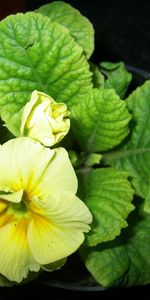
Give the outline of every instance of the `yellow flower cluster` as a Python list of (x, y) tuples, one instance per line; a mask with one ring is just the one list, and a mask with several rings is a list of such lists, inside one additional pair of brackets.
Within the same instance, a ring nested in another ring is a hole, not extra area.
[(21, 282), (28, 275), (29, 271), (37, 272), (41, 268), (50, 270), (61, 267), (68, 256), (77, 250), (84, 240), (84, 233), (89, 231), (92, 217), (86, 205), (76, 196), (77, 188), (77, 179), (66, 150), (62, 148), (51, 149), (43, 146), (41, 143), (45, 145), (52, 145), (62, 139), (69, 129), (70, 124), (68, 118), (67, 107), (63, 104), (57, 104), (48, 96), (42, 93), (35, 91), (32, 95), (31, 100), (26, 106), (23, 113), (21, 130), (22, 134), (26, 132), (30, 137), (18, 137), (7, 142), (0, 146), (0, 254), (0, 273), (11, 281)]

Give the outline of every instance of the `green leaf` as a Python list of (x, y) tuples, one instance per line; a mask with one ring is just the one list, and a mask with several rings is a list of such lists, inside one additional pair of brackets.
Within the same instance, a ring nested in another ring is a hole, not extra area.
[(100, 164), (101, 158), (102, 160), (102, 155), (98, 153), (91, 153), (88, 157), (85, 163), (85, 164), (87, 167), (91, 167), (96, 164)]
[(124, 170), (128, 172), (132, 179), (132, 183), (138, 195), (143, 198), (146, 198), (145, 206), (145, 210), (150, 213), (150, 116), (150, 81), (146, 81), (143, 86), (139, 87), (128, 97), (127, 101), (127, 105), (132, 114), (131, 128), (131, 132), (129, 137), (127, 143), (120, 148), (117, 152), (112, 153), (104, 155), (104, 160), (114, 165), (118, 170)]
[(101, 88), (100, 90), (94, 89), (86, 96), (84, 100), (77, 105), (73, 107), (71, 111), (72, 125), (75, 136), (78, 140), (82, 148), (88, 152), (92, 152), (103, 151), (110, 149), (117, 145), (127, 136), (128, 132), (128, 124), (130, 119), (130, 115), (126, 107), (126, 103), (122, 100), (116, 94), (114, 90)]
[(94, 49), (94, 30), (92, 25), (90, 21), (77, 10), (70, 5), (61, 1), (56, 1), (58, 2), (54, 2), (42, 6), (38, 9), (35, 11), (37, 12), (47, 16), (53, 21), (53, 20), (68, 28), (71, 34), (83, 49), (87, 59), (90, 57)]
[(129, 223), (129, 227), (125, 229), (121, 236), (117, 238), (114, 241), (101, 244), (94, 248), (89, 247), (85, 247), (81, 249), (81, 255), (88, 269), (92, 274), (97, 281), (104, 286), (128, 286), (146, 284), (150, 283), (150, 234), (149, 236), (150, 228), (150, 214), (138, 214), (136, 210), (130, 217)]
[(0, 22), (0, 113), (3, 120), (7, 123), (7, 127), (16, 135), (18, 135), (20, 126), (19, 122), (23, 107), (29, 100), (32, 91), (36, 89), (44, 92), (50, 95), (58, 102), (66, 102), (69, 106), (82, 100), (92, 87), (91, 78), (91, 74), (89, 71), (89, 66), (83, 54), (82, 56), (82, 49), (71, 36), (66, 28), (55, 22), (51, 22), (49, 18), (40, 14), (31, 12), (24, 14), (20, 14), (10, 16)]
[(125, 95), (128, 87), (132, 79), (132, 75), (127, 70), (124, 63), (123, 62), (115, 63), (106, 62), (102, 62), (101, 64), (100, 62), (100, 69), (102, 73), (106, 75), (105, 88), (114, 88), (117, 94), (122, 98), (124, 98)]
[(128, 215), (134, 208), (134, 207), (131, 203), (133, 196), (133, 190), (131, 187), (130, 183), (127, 179), (127, 173), (114, 170), (113, 168), (100, 168), (102, 169), (97, 169), (91, 172), (88, 179), (87, 186), (86, 197), (84, 201), (89, 208), (93, 216), (92, 230), (88, 233), (86, 241), (89, 246), (94, 246), (102, 242), (113, 240), (116, 236), (120, 234), (121, 229), (128, 226), (126, 219)]
[(103, 74), (100, 71), (97, 65), (94, 64), (90, 62), (90, 69), (93, 75), (92, 76), (93, 85), (95, 88), (99, 88), (104, 87), (105, 83), (105, 79)]

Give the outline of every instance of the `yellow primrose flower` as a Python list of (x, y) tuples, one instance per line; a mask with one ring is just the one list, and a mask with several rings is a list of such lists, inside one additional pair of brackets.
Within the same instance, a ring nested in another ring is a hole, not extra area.
[(84, 240), (84, 232), (88, 232), (90, 228), (88, 224), (92, 222), (92, 217), (87, 207), (80, 199), (75, 196), (77, 189), (77, 181), (76, 176), (65, 149), (59, 148), (52, 150), (43, 146), (39, 143), (27, 137), (20, 137), (7, 142), (0, 147), (0, 273), (12, 281), (20, 282), (27, 277), (29, 271), (33, 271), (37, 272), (41, 268), (48, 268), (51, 270), (62, 265), (66, 257), (77, 250)]
[(68, 132), (70, 128), (70, 119), (68, 118), (69, 114), (66, 104), (62, 103), (58, 103), (54, 101), (51, 97), (44, 93), (43, 93), (36, 90), (32, 92), (30, 101), (25, 105), (22, 116), (21, 122), (21, 126), (20, 130), (21, 132), (21, 136), (27, 136), (35, 139), (39, 141), (46, 146), (51, 146), (61, 141)]

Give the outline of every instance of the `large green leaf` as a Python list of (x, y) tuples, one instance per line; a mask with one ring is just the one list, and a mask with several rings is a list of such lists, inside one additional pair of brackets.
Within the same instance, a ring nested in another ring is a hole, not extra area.
[(17, 136), (19, 132), (19, 119), (22, 108), (29, 99), (32, 91), (36, 89), (45, 92), (54, 98), (57, 102), (66, 102), (70, 106), (83, 98), (91, 88), (91, 74), (89, 71), (89, 66), (83, 54), (82, 56), (82, 49), (71, 36), (66, 28), (55, 22), (51, 22), (49, 18), (40, 14), (31, 12), (24, 14), (19, 14), (10, 16), (0, 22), (0, 112), (2, 119), (6, 122), (9, 129)]
[(84, 16), (76, 9), (74, 8), (70, 5), (61, 1), (56, 1), (58, 2), (53, 2), (49, 4), (44, 5), (35, 11), (42, 14), (43, 14), (47, 16), (52, 20), (56, 21), (62, 25), (68, 28), (71, 34), (76, 40), (83, 49), (87, 59), (90, 57), (94, 49), (94, 30), (92, 25), (88, 19)]
[(132, 114), (131, 129), (131, 133), (127, 142), (124, 146), (123, 146), (116, 152), (105, 155), (104, 159), (108, 162), (112, 163), (115, 167), (119, 169), (128, 171), (132, 178), (132, 182), (137, 194), (144, 198), (146, 198), (145, 209), (150, 212), (150, 81), (146, 81), (143, 86), (139, 87), (128, 97), (127, 101), (127, 105)]
[(136, 211), (130, 216), (129, 224), (129, 228), (125, 229), (121, 236), (114, 241), (101, 244), (94, 248), (88, 247), (84, 247), (81, 252), (82, 259), (84, 260), (86, 265), (88, 269), (99, 283), (105, 286), (111, 286), (113, 285), (128, 286), (146, 284), (150, 283), (150, 219), (150, 214), (143, 214), (139, 215)]
[(126, 103), (118, 97), (114, 90), (100, 88), (102, 89), (93, 89), (89, 95), (85, 97), (84, 101), (73, 107), (71, 112), (72, 124), (76, 137), (79, 141), (82, 148), (89, 152), (104, 151), (112, 148), (117, 145), (127, 136), (128, 132), (128, 124), (131, 117), (126, 107)]
[(92, 230), (88, 233), (86, 241), (89, 246), (94, 246), (102, 242), (112, 240), (118, 235), (120, 234), (121, 229), (128, 226), (126, 219), (128, 215), (134, 208), (134, 207), (131, 203), (133, 196), (133, 191), (131, 187), (130, 183), (127, 179), (127, 174), (124, 172), (117, 171), (112, 168), (100, 168), (92, 171), (89, 176), (88, 180), (87, 185), (86, 197), (84, 201), (89, 208), (93, 216)]
[(101, 64), (100, 62), (100, 69), (102, 73), (106, 75), (105, 87), (108, 88), (114, 88), (117, 94), (122, 98), (124, 98), (125, 95), (128, 87), (132, 79), (132, 75), (127, 70), (124, 63), (123, 62), (115, 63), (106, 62), (102, 62)]

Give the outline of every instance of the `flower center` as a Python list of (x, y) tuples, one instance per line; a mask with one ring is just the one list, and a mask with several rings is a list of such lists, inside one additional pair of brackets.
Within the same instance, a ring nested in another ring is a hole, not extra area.
[(28, 212), (28, 209), (26, 203), (23, 201), (19, 202), (21, 203), (11, 203), (10, 208), (10, 210), (16, 214), (16, 213), (20, 214), (24, 214)]
[(25, 192), (24, 191), (22, 198), (22, 199), (19, 203), (15, 203), (11, 202), (8, 208), (7, 212), (12, 215), (18, 218), (27, 217), (27, 218), (31, 217), (31, 213), (29, 207), (29, 201), (27, 197)]

